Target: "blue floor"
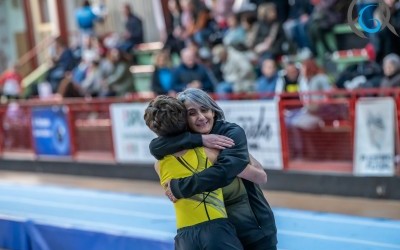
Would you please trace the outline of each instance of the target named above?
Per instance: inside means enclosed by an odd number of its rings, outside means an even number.
[[[71,228],[83,231],[88,231],[117,236],[119,235],[136,237],[172,243],[175,235],[175,223],[173,206],[165,197],[156,197],[142,196],[118,193],[66,188],[4,184],[0,184],[0,219],[14,221],[33,221],[42,225],[64,228]],[[279,208],[274,208],[278,230],[279,249],[292,250],[318,249],[329,250],[347,249],[345,250],[400,249],[400,221],[381,219],[375,219],[334,214],[313,212]]]

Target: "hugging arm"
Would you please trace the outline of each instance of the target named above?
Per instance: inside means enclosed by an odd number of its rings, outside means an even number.
[[[250,158],[250,162],[248,166],[237,176],[239,177],[247,180],[257,184],[265,184],[267,181],[267,175],[262,166],[251,154],[249,154]]]
[[[186,149],[190,149],[198,147],[203,146],[210,148],[219,149],[221,150],[230,147],[234,145],[234,141],[232,139],[222,135],[211,134],[203,135],[186,132],[179,135],[166,137],[159,137],[152,140],[149,146],[151,154],[158,160],[162,159],[164,156],[178,152]]]
[[[202,138],[201,134],[195,134],[188,132],[186,132],[175,136],[163,137],[159,137],[152,140],[149,146],[151,154],[158,160],[162,159],[164,156],[178,152],[183,150],[188,149],[199,147],[203,145]]]
[[[218,188],[221,188],[231,183],[246,167],[250,163],[247,145],[247,139],[244,130],[240,127],[235,125],[228,128],[224,133],[224,135],[234,140],[235,145],[220,152],[216,162],[210,167],[201,172],[189,177],[178,179],[172,179],[169,185],[169,187],[176,198],[187,198],[199,193],[212,191]]]

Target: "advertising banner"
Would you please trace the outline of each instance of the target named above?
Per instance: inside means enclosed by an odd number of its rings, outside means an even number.
[[[391,176],[395,174],[394,155],[395,157],[395,103],[393,99],[384,97],[382,98],[363,98],[359,99],[356,105],[355,140],[354,151],[354,174],[357,175],[380,176]]]
[[[48,107],[38,107],[32,109],[32,132],[36,155],[47,156],[70,156],[71,154],[70,132],[68,122],[68,108],[65,106],[52,106]]]
[[[222,101],[218,103],[224,111],[226,116],[226,120],[237,124],[244,128],[248,140],[249,150],[252,154],[265,168],[274,169],[283,169],[278,109],[277,104],[273,101],[264,101]],[[146,125],[143,119],[144,111],[148,104],[137,103],[131,104],[112,104],[110,108],[111,112],[115,155],[118,162],[133,163],[154,163],[156,159],[149,153],[149,144],[156,136]]]
[[[144,111],[148,104],[146,103],[132,103],[130,104],[112,104],[110,108],[112,123],[113,138],[116,161],[124,163],[155,163],[155,158],[150,154],[149,145],[152,139],[156,137],[156,136],[146,125],[143,118],[144,114]]]
[[[283,165],[279,118],[278,105],[276,101],[261,100],[256,100],[250,101],[219,101],[218,103],[225,113],[226,119],[229,122],[236,123],[244,129],[247,136],[249,152],[266,168],[271,169],[282,169]]]

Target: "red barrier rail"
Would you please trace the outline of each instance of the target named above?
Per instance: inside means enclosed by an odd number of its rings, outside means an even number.
[[[278,96],[252,93],[228,95],[230,100],[267,99],[275,98],[279,100],[279,111],[281,130],[282,149],[284,168],[288,170],[302,170],[319,171],[352,172],[353,164],[355,109],[357,99],[361,97],[389,96],[395,99],[398,107],[400,107],[400,89],[366,89],[362,90],[351,91],[338,90],[327,92],[313,92],[298,94],[283,94]],[[0,106],[0,121],[2,125],[0,129],[0,152],[3,156],[12,153],[20,152],[33,154],[35,150],[32,141],[32,133],[30,117],[30,112],[33,107],[57,105],[64,105],[68,107],[71,138],[72,160],[103,161],[115,161],[112,133],[112,125],[109,108],[110,104],[117,103],[143,102],[149,100],[136,95],[125,98],[93,99],[70,99],[47,101],[31,100],[18,102],[16,110],[12,105]],[[321,119],[309,129],[294,127],[290,120],[290,113],[301,112],[302,107],[311,107]],[[399,145],[399,134],[396,133],[396,154],[398,154]],[[397,109],[397,128],[400,129],[400,111]],[[213,95],[216,100],[222,96]],[[315,99],[304,102],[311,97]],[[226,94],[222,98],[227,99]]]

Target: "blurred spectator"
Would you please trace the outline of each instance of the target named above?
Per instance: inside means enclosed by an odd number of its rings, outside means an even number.
[[[228,28],[224,36],[223,41],[224,45],[228,46],[233,45],[241,44],[245,44],[246,34],[244,28],[240,25],[240,21],[239,16],[235,14],[232,14],[227,17],[227,20]]]
[[[250,14],[243,14],[241,17],[241,25],[244,29],[246,33],[245,44],[248,49],[253,49],[255,45],[257,33],[259,25],[257,21],[257,17],[255,15],[248,13]]]
[[[115,95],[119,96],[123,96],[131,92],[135,92],[135,88],[134,84],[133,77],[130,71],[128,62],[123,58],[120,50],[116,49],[112,49],[108,51],[110,61],[113,65],[113,69],[110,75],[104,80],[103,85],[103,91],[106,90],[101,95],[111,96]]]
[[[382,77],[382,71],[381,66],[372,60],[368,61],[362,62],[357,64],[351,65],[346,68],[341,72],[336,81],[336,87],[341,88],[345,88],[349,90],[360,88],[376,88],[380,86]]]
[[[313,5],[311,5],[310,0],[292,0],[288,1],[290,6],[288,20],[284,21],[283,27],[285,31],[286,36],[293,42],[297,45],[297,49],[302,49],[306,47],[311,49],[311,44],[309,40],[309,37],[307,33],[307,26],[310,14],[312,13]]]
[[[229,16],[233,14],[233,8],[235,1],[236,0],[205,0],[206,6],[210,9],[211,9],[215,20],[218,24],[218,26],[222,29],[226,28],[229,21],[226,20],[230,17]]]
[[[164,49],[168,49],[169,50],[171,55],[175,54],[179,55],[181,50],[183,49],[185,45],[183,39],[184,39],[182,35],[183,31],[183,28],[181,24],[181,9],[178,0],[168,0],[168,7],[169,13],[171,20],[170,26],[168,27],[167,28],[167,38],[164,44]]]
[[[309,94],[300,96],[303,103],[303,107],[299,109],[285,110],[285,122],[293,142],[292,149],[294,153],[294,156],[302,156],[303,149],[306,144],[310,146],[311,151],[315,150],[311,142],[301,136],[302,131],[310,131],[318,128],[323,122],[323,118],[325,110],[322,105],[321,107],[314,102],[324,98],[325,96],[321,94]],[[302,63],[300,85],[300,93],[307,94],[307,92],[317,92],[332,90],[328,77],[316,63],[314,59],[307,59]]]
[[[213,48],[213,52],[214,62],[221,62],[221,70],[223,74],[224,82],[218,84],[216,90],[218,94],[251,92],[254,91],[254,87],[255,73],[253,67],[250,62],[244,54],[232,48],[227,48],[222,45],[218,45]]]
[[[66,43],[60,38],[56,38],[54,50],[52,54],[52,58],[53,65],[48,72],[46,79],[51,85],[54,94],[57,90],[60,82],[64,77],[66,72],[70,71],[76,66],[76,61],[71,49],[68,48]]]
[[[314,59],[306,59],[302,64],[301,73],[300,88],[300,92],[318,92],[330,90],[332,89],[332,85],[331,85],[328,77],[318,65]],[[303,96],[303,101],[308,102],[306,101],[319,100],[325,97],[314,93],[313,95],[307,95]]]
[[[56,93],[55,97],[68,98],[78,97],[82,97],[82,95],[79,90],[79,87],[75,84],[73,82],[71,73],[66,73],[64,78],[61,81]]]
[[[250,3],[253,3],[257,5],[258,7],[266,3],[274,4],[276,6],[277,12],[277,16],[280,23],[282,23],[287,19],[289,8],[289,2],[291,1],[273,0],[250,0]]]
[[[181,9],[181,20],[180,22],[182,26],[182,30],[181,31],[180,36],[182,40],[185,40],[192,36],[194,33],[196,22],[195,10],[195,6],[193,2],[193,0],[179,0],[179,2]]]
[[[218,26],[215,20],[214,20],[210,11],[204,4],[200,4],[196,9],[197,11],[194,12],[195,16],[195,25],[193,31],[193,37],[197,44],[201,46],[207,46],[210,44],[220,43],[222,40],[223,33],[218,32]]]
[[[81,60],[77,67],[74,68],[72,72],[72,79],[75,83],[80,84],[82,83],[86,76],[86,72],[89,67],[91,66],[94,61],[99,61],[101,57],[105,52],[104,48],[101,46],[99,40],[95,37],[88,37],[85,41],[86,46],[85,44],[83,51],[82,49],[82,55]]]
[[[327,34],[332,30],[334,26],[343,22],[349,6],[350,1],[329,0],[311,0],[311,2],[314,6],[314,8],[308,23],[310,40],[312,44],[311,49],[314,55],[318,55],[317,46],[320,42],[324,52],[331,54],[333,52],[333,48],[330,47],[327,40]]]
[[[99,60],[93,60],[87,69],[85,78],[84,79],[80,84],[82,95],[87,96],[95,97],[99,96],[101,91],[103,79],[103,73],[99,65],[101,65],[100,64]]]
[[[118,45],[119,49],[126,53],[130,51],[134,46],[138,44],[143,43],[144,39],[143,36],[143,24],[141,19],[136,15],[134,15],[133,10],[132,10],[130,5],[129,4],[125,4],[123,8],[123,12],[125,16],[126,20],[125,25],[125,31],[123,35],[123,39],[122,43]]]
[[[174,92],[172,88],[172,75],[171,62],[169,53],[165,51],[160,51],[155,57],[155,67],[154,71],[152,75],[151,86],[153,92],[157,95],[167,94],[174,95]]]
[[[17,67],[17,65],[12,65],[11,67],[1,74],[0,79],[0,93],[8,99],[17,99],[21,96],[22,92],[22,77],[19,73]]]
[[[182,91],[187,88],[198,88],[208,92],[214,92],[214,87],[212,83],[212,79],[210,78],[208,70],[202,65],[196,62],[196,55],[194,51],[190,48],[186,48],[181,51],[181,64],[175,69],[173,73],[172,80],[173,90],[177,92]]]
[[[400,58],[398,55],[394,54],[388,54],[383,60],[383,65],[384,77],[381,83],[381,87],[384,88],[400,87]]]
[[[257,79],[256,84],[256,91],[261,94],[262,94],[263,98],[269,99],[273,98],[275,93],[280,93],[282,90],[283,85],[283,81],[282,77],[278,74],[276,63],[273,59],[265,59],[262,63],[262,76]]]
[[[259,6],[258,11],[258,19],[259,23],[257,33],[256,32],[254,51],[258,54],[263,58],[270,57],[275,58],[280,55],[284,54],[284,46],[286,39],[282,25],[277,19],[277,15],[276,6],[272,3],[266,3]]]
[[[400,32],[400,2],[393,0],[384,0],[385,4],[389,6],[390,12],[390,18],[389,22],[397,33],[397,35],[393,33],[393,31],[386,26],[384,29],[377,33],[372,37],[376,51],[377,57],[377,62],[381,63],[384,57],[390,53],[394,53],[400,56],[400,36],[399,38]],[[386,13],[380,13],[379,8],[375,11],[374,15],[378,20],[382,21],[385,17],[381,16]]]
[[[223,81],[223,74],[221,70],[221,62],[214,62],[213,58],[212,53],[209,48],[205,47],[199,48],[198,55],[200,63],[206,67],[209,72],[210,77],[212,80],[214,86],[218,85],[216,84]]]
[[[283,81],[282,92],[289,93],[297,93],[299,90],[300,71],[299,69],[294,62],[289,62],[287,63],[286,63],[284,72]]]
[[[86,0],[82,2],[82,6],[76,10],[75,15],[76,21],[78,25],[80,33],[81,33],[81,45],[84,38],[90,37],[95,35],[95,23],[98,19],[98,17],[93,13],[91,5],[89,1]]]

